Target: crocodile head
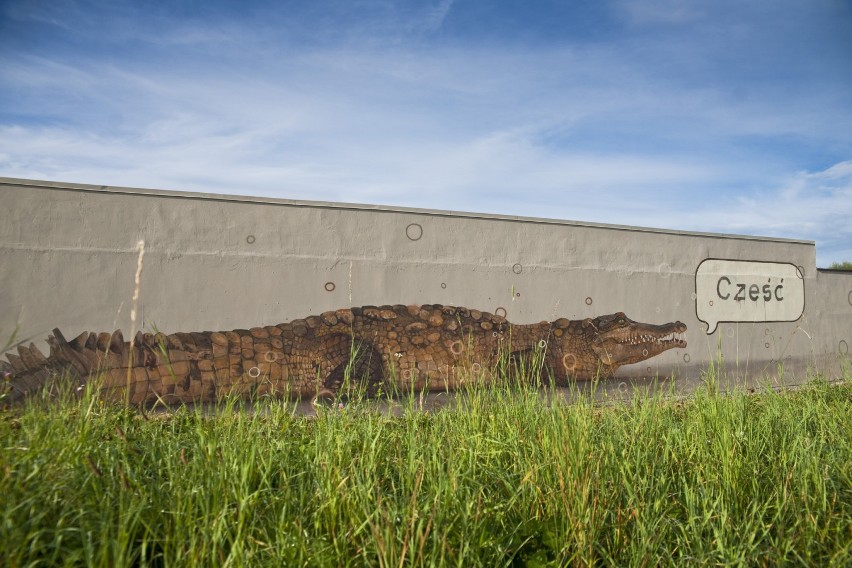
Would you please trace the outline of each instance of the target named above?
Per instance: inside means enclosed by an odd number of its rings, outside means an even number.
[[[687,344],[683,336],[687,329],[686,325],[679,321],[660,325],[647,324],[633,321],[620,311],[619,313],[584,320],[582,324],[585,334],[591,341],[591,347],[602,365],[608,367],[608,372],[613,373],[619,366],[640,362],[673,348],[685,348]]]

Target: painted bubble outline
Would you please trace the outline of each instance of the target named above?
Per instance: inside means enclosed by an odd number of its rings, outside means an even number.
[[[697,279],[700,268],[705,262],[712,261],[754,263],[784,265],[792,266],[796,269],[797,275],[801,274],[799,266],[791,262],[780,262],[761,260],[733,259],[713,257],[705,258],[697,265],[693,279],[694,289],[692,295],[695,305],[695,311],[696,319],[709,327],[709,323],[699,318],[698,309]],[[798,317],[794,320],[762,320],[758,322],[735,320],[720,320],[716,322],[716,327],[712,333],[706,332],[709,336],[719,330],[719,324],[726,323],[789,323],[799,321],[804,314],[807,307],[807,291],[805,288],[805,278],[801,277],[803,289],[803,295],[802,310]],[[711,300],[710,305],[714,305]]]

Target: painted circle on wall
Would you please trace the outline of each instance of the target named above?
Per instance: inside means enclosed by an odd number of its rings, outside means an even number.
[[[513,265],[512,270],[514,274],[521,274],[523,270],[522,264],[518,263],[517,263]]]
[[[409,369],[405,369],[403,372],[403,378],[406,380],[411,380],[412,374],[411,370]]]
[[[659,265],[658,270],[660,276],[664,278],[668,278],[671,274],[672,269],[670,265],[664,262]]]
[[[769,349],[768,348],[770,347],[770,343],[768,342],[765,343],[765,348]]]
[[[497,307],[495,311],[495,315],[504,318],[506,318],[507,314],[506,308],[502,307]]]
[[[623,395],[627,394],[627,391],[628,387],[627,383],[622,381],[618,385],[618,389],[619,393]]]
[[[255,366],[256,367],[251,367],[248,371],[248,375],[253,378],[257,378],[260,376],[260,372],[261,373],[259,368]]]
[[[732,327],[728,327],[726,330],[726,334],[729,338],[733,338],[735,334],[734,328]]]
[[[585,300],[586,305],[590,305],[589,306],[593,304],[593,301],[591,297],[587,297]]]
[[[562,360],[563,368],[565,369],[566,373],[570,374],[574,372],[576,368],[577,363],[577,359],[575,355],[571,353],[567,353],[563,355]]]
[[[422,237],[423,231],[422,226],[418,224],[414,223],[410,224],[406,227],[406,234],[409,239],[413,241],[417,241]]]
[[[447,284],[445,283],[441,283],[441,287],[442,289],[446,289],[447,288]]]
[[[246,238],[246,242],[249,244],[254,244],[256,240],[255,236],[253,235],[248,235]]]
[[[474,374],[477,374],[481,372],[482,368],[481,364],[477,362],[476,362],[472,365],[471,369]]]
[[[272,351],[267,351],[264,355],[265,360],[270,363],[272,363],[276,361],[278,356],[276,352]]]
[[[455,340],[450,346],[450,351],[455,355],[460,355],[464,350],[464,343],[460,340]]]
[[[841,340],[839,343],[838,349],[840,354],[843,355],[847,355],[849,351],[849,347],[847,342],[845,340]]]
[[[521,295],[520,292],[516,292],[515,296],[518,297],[522,296]]]
[[[770,335],[771,332],[769,328],[765,328],[765,335]]]
[[[547,345],[547,344],[546,340],[543,339],[538,342],[538,347],[541,349],[546,349]]]
[[[329,292],[331,292],[335,290],[336,286],[333,282],[326,282],[324,286],[324,289]]]
[[[683,355],[683,360],[685,363],[689,363],[691,359],[689,354],[688,353]]]

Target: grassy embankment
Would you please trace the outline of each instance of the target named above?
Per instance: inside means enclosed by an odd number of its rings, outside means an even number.
[[[292,407],[278,401],[258,401],[252,413],[227,404],[215,415],[187,409],[154,416],[103,403],[93,393],[59,402],[36,401],[25,408],[0,414],[0,564],[10,566],[69,564],[112,565],[483,565],[540,565],[775,564],[850,565],[852,556],[852,374],[833,387],[818,380],[797,392],[719,395],[710,387],[688,402],[636,395],[631,403],[602,406],[583,396],[577,404],[548,406],[540,390],[495,388],[466,391],[461,411],[418,412],[412,403],[400,418],[379,413],[367,402],[307,419],[291,415]]]

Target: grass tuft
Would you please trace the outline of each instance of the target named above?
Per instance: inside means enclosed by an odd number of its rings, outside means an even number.
[[[684,401],[638,392],[625,404],[600,405],[589,394],[576,393],[573,404],[557,404],[539,389],[520,386],[465,387],[453,411],[419,412],[414,395],[398,417],[383,413],[369,400],[338,409],[319,409],[316,418],[294,417],[292,405],[261,398],[250,411],[232,399],[211,410],[180,408],[173,412],[146,415],[101,401],[96,389],[33,400],[25,407],[0,414],[0,492],[4,503],[0,525],[0,565],[70,564],[155,566],[176,565],[482,565],[558,565],[759,564],[850,565],[852,559],[852,383],[849,378],[833,385],[818,379],[798,391],[719,394],[711,387]]]

